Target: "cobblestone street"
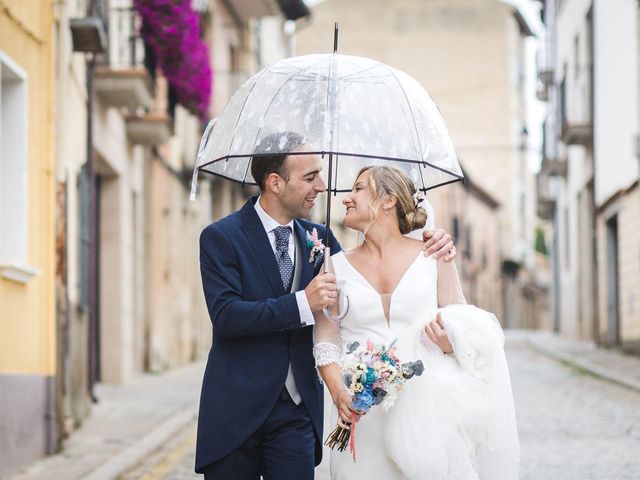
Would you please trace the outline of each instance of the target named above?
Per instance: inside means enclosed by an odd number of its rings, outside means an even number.
[[[640,393],[596,378],[584,371],[569,367],[539,354],[520,341],[513,339],[507,347],[516,404],[521,445],[521,479],[526,480],[623,480],[640,479]]]
[[[640,478],[640,393],[593,377],[585,371],[564,365],[534,351],[521,336],[511,334],[508,343],[507,352],[512,376],[519,426],[522,455],[521,480],[635,480]],[[193,453],[195,438],[195,422],[137,468],[120,479],[124,480],[145,479],[185,480],[199,478],[193,472]],[[317,480],[329,480],[327,465],[323,463],[316,475]]]

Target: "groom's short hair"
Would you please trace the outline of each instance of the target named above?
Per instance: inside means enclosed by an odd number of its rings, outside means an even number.
[[[282,132],[268,135],[260,139],[254,150],[254,154],[261,154],[252,157],[251,162],[251,173],[255,182],[259,187],[261,191],[264,191],[266,178],[272,173],[276,173],[288,181],[289,176],[284,164],[288,154],[298,149],[306,143],[305,138],[294,132]]]

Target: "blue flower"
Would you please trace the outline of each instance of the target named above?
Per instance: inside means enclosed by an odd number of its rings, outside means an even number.
[[[373,384],[376,381],[377,377],[375,370],[372,367],[368,367],[367,370],[366,374],[363,375],[362,382],[365,386]]]
[[[367,412],[374,403],[374,398],[372,393],[370,389],[366,388],[361,392],[355,394],[352,403],[352,408],[360,411]]]

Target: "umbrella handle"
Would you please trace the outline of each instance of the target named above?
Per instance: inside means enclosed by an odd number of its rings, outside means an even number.
[[[341,312],[336,316],[331,313],[327,307],[323,307],[323,312],[326,318],[334,322],[340,322],[347,314],[349,310],[349,297],[346,295],[342,295],[341,289],[338,289],[339,299],[340,297],[339,307],[338,311]],[[344,307],[342,304],[344,299]]]
[[[338,309],[338,315],[333,315],[328,308],[324,307],[323,310],[324,315],[330,320],[334,322],[340,322],[348,313],[350,304],[348,295],[343,295],[341,289],[338,289],[339,300]],[[325,247],[324,252],[324,271],[330,273],[335,273],[331,259],[331,250],[329,247]]]

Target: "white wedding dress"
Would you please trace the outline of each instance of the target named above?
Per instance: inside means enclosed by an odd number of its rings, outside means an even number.
[[[421,359],[425,367],[424,373],[407,381],[394,406],[387,412],[375,405],[356,425],[356,462],[348,451],[331,450],[331,475],[334,480],[378,479],[473,480],[517,480],[519,451],[510,382],[503,350],[504,337],[497,321],[492,314],[465,304],[454,264],[418,255],[391,294],[381,296],[350,263],[343,252],[332,256],[338,286],[350,302],[349,312],[338,325],[323,317],[316,320],[314,353],[318,366],[336,362],[352,341],[387,345],[397,338],[398,356],[402,362]],[[447,356],[421,332],[424,325],[434,319],[439,306],[448,306],[440,310],[455,353],[454,357]],[[337,413],[334,405],[330,424],[336,425]]]

